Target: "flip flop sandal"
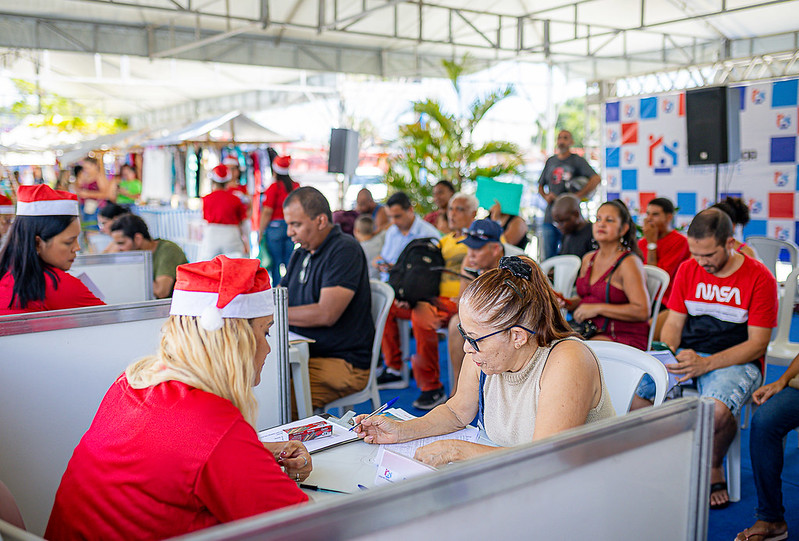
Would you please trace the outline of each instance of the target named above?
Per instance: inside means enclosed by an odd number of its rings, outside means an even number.
[[[788,531],[783,532],[779,533],[774,533],[770,534],[766,532],[761,531],[748,533],[748,529],[743,532],[740,532],[744,534],[744,540],[747,541],[751,538],[755,536],[762,536],[762,541],[782,541],[788,539]],[[734,541],[738,540],[741,534],[737,535]]]
[[[710,490],[711,494],[715,492],[723,491],[727,491],[727,482],[718,482],[711,484]],[[729,499],[727,501],[721,504],[710,504],[710,510],[719,510],[724,509],[728,507],[730,502]]]

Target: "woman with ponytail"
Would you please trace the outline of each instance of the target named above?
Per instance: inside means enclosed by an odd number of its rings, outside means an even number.
[[[465,356],[455,395],[422,417],[408,421],[395,421],[383,416],[354,418],[362,423],[355,431],[368,443],[397,443],[425,437],[450,433],[464,428],[476,415],[488,441],[500,446],[514,446],[542,439],[566,430],[615,415],[598,360],[586,344],[572,333],[561,313],[557,298],[540,268],[528,257],[502,257],[498,268],[486,272],[469,284],[460,296],[458,329],[464,339]],[[417,459],[435,466],[470,458],[494,451],[498,447],[459,440],[442,440],[420,448],[415,455]]]

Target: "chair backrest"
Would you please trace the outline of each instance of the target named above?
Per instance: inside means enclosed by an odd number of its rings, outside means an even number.
[[[544,274],[549,274],[550,270],[554,271],[553,278],[553,289],[565,296],[570,296],[582,263],[580,258],[574,255],[562,255],[549,258],[539,264],[540,267]]]
[[[750,246],[774,276],[776,276],[776,264],[782,249],[787,250],[792,268],[796,268],[799,261],[799,246],[790,241],[780,240],[762,236],[750,236],[745,239],[746,244]]]
[[[793,270],[784,283],[784,287],[780,293],[779,300],[778,323],[777,329],[769,344],[766,359],[767,363],[783,365],[789,364],[796,349],[796,344],[790,344],[790,330],[794,312],[794,308],[797,289],[797,280],[799,280],[799,265],[793,269]]]
[[[617,414],[624,415],[629,411],[635,393],[642,377],[645,373],[650,375],[655,382],[656,388],[654,405],[660,405],[664,400],[668,384],[668,374],[663,364],[647,353],[627,345],[606,341],[595,340],[587,343],[595,353],[601,364],[605,383]]]
[[[655,266],[649,265],[644,265],[646,279],[646,283],[651,307],[650,317],[651,321],[647,345],[647,349],[651,349],[655,327],[655,321],[660,309],[662,299],[670,281],[670,277],[666,271]]]
[[[372,357],[370,367],[371,372],[370,378],[374,377],[376,366],[380,355],[383,332],[388,315],[395,296],[393,288],[386,283],[374,280],[370,280],[371,298],[371,312],[375,330],[375,338],[373,342],[372,353]]]

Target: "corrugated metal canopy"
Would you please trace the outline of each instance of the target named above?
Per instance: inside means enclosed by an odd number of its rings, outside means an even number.
[[[4,2],[0,9],[0,47],[7,47],[6,64],[18,60],[25,50],[57,51],[58,59],[32,59],[37,78],[43,71],[61,84],[65,94],[82,92],[109,102],[124,94],[125,78],[152,79],[152,86],[138,84],[128,112],[151,110],[156,104],[189,102],[199,96],[224,95],[236,79],[269,89],[284,83],[297,83],[299,69],[307,73],[358,73],[392,77],[442,76],[441,60],[471,54],[475,70],[506,59],[553,63],[570,77],[606,81],[637,74],[671,70],[725,60],[796,51],[799,46],[799,22],[797,0],[434,0],[29,0],[23,3]],[[204,68],[191,67],[172,59],[204,61]],[[64,59],[66,54],[81,53],[82,65]],[[85,53],[95,53],[94,62],[85,62]],[[183,77],[174,75],[182,69],[191,70]],[[278,68],[272,73],[254,66]],[[324,85],[311,91],[328,92]]]

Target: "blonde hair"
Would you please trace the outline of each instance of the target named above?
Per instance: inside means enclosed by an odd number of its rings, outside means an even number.
[[[242,414],[247,422],[255,426],[257,411],[257,404],[253,391],[255,376],[254,356],[256,351],[256,340],[251,323],[245,319],[225,318],[221,330],[207,331],[200,326],[199,318],[191,316],[170,316],[162,328],[162,335],[159,350],[156,354],[136,361],[127,367],[125,372],[130,386],[139,390],[167,381],[178,381],[229,400]]]

